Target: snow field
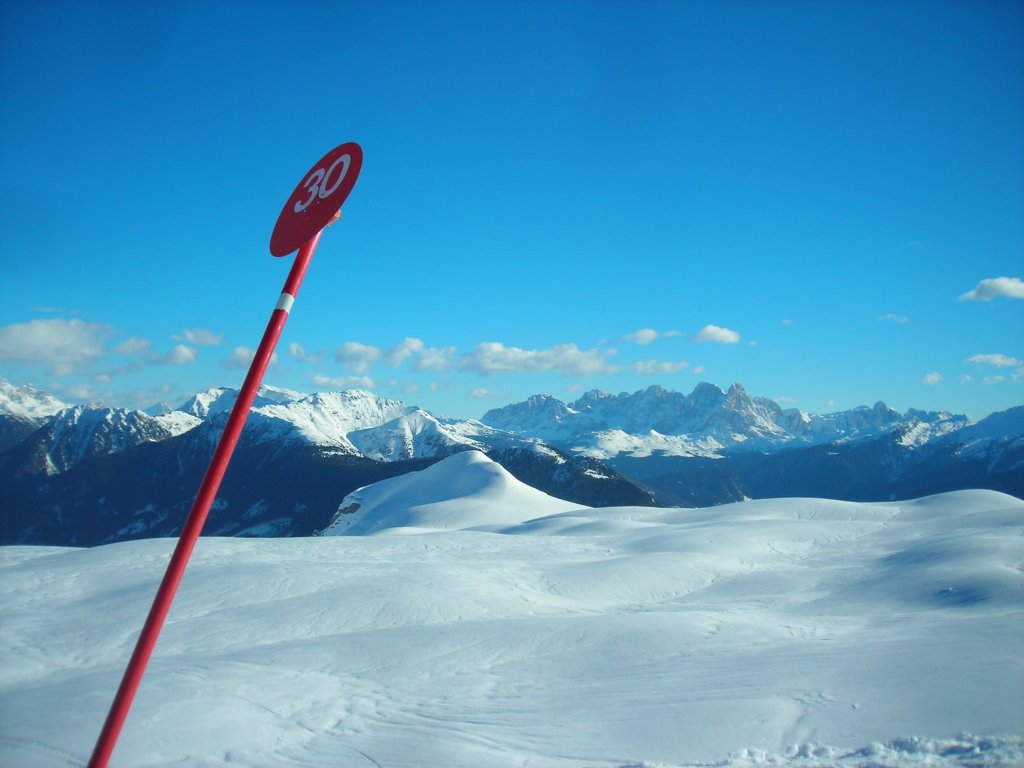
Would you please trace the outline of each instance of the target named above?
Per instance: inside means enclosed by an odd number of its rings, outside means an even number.
[[[459,455],[426,470],[360,489],[355,523],[368,534],[296,539],[201,539],[114,754],[113,766],[530,766],[536,768],[639,766],[919,766],[1016,765],[1024,756],[1024,613],[1024,501],[989,491],[964,491],[911,502],[864,504],[807,499],[756,501],[706,509],[582,508],[530,491],[483,457]],[[0,627],[0,765],[84,766],[174,543],[151,539],[84,550],[14,547],[0,549],[0,591],[5,611]]]

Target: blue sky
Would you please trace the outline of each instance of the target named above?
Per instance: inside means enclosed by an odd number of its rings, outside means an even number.
[[[344,141],[361,143],[365,164],[339,224],[324,233],[265,383],[307,391],[362,387],[448,415],[468,417],[542,391],[570,401],[585,390],[631,391],[654,384],[689,393],[699,381],[732,384],[813,413],[884,401],[896,408],[946,409],[977,418],[1024,402],[1024,5],[1010,2],[694,2],[90,3],[0,3],[0,296],[0,378],[53,391],[64,399],[140,407],[214,386],[240,386],[247,350],[256,347],[292,261],[269,256],[269,233],[286,198],[315,160]]]

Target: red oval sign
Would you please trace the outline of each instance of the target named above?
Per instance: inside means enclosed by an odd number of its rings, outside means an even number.
[[[356,181],[362,165],[362,150],[358,144],[350,141],[332,150],[312,167],[288,199],[278,218],[270,240],[270,251],[273,256],[280,257],[292,253],[311,239],[330,222],[345,201]]]

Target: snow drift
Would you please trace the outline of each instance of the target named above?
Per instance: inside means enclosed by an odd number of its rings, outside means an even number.
[[[939,766],[1014,765],[1024,760],[1021,631],[1024,626],[1023,501],[991,491],[962,491],[910,502],[866,504],[805,499],[758,501],[705,509],[583,508],[527,493],[478,455],[458,455],[414,476],[361,489],[362,515],[347,530],[418,535],[327,536],[308,539],[201,539],[111,763],[115,765],[599,767],[624,766]],[[0,629],[0,765],[81,766],[88,757],[174,542],[148,539],[85,550],[18,547],[0,548],[0,587],[5,613]]]

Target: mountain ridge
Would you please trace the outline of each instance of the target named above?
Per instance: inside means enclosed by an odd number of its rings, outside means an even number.
[[[487,413],[481,421],[440,418],[419,407],[358,390],[312,394],[267,387],[258,394],[206,529],[210,535],[301,536],[323,528],[347,493],[370,482],[420,469],[461,451],[481,450],[520,480],[550,495],[592,507],[634,505],[707,506],[753,498],[808,496],[863,501],[914,498],[948,490],[985,487],[1024,498],[1024,405],[973,423],[943,411],[899,413],[882,403],[822,416],[809,415],[748,394],[739,383],[726,390],[702,382],[688,395],[657,387],[613,396],[593,389],[570,404],[545,394]],[[93,406],[69,406],[33,422],[18,421],[9,446],[0,451],[0,486],[8,503],[0,530],[2,542],[87,546],[130,538],[174,535],[180,528],[238,391],[217,387],[194,396],[177,408],[155,410],[162,415]],[[15,423],[17,409],[32,409],[25,396],[41,398],[40,409],[60,406],[38,390],[23,390],[14,408],[7,405],[0,389],[0,426]]]
[[[537,437],[572,450],[605,459],[621,455],[642,455],[657,452],[668,455],[714,458],[739,451],[767,451],[876,437],[901,425],[915,425],[917,438],[923,442],[971,424],[967,417],[943,411],[929,412],[913,409],[902,415],[880,401],[871,407],[864,406],[825,415],[810,414],[794,409],[784,409],[769,398],[750,396],[741,383],[733,383],[727,391],[703,381],[688,395],[653,385],[637,392],[614,395],[594,390],[567,404],[549,395],[535,395],[525,401],[490,410],[480,418],[483,423],[517,434]]]
[[[438,418],[419,408],[358,391],[306,394],[269,388],[262,390],[247,420],[204,530],[208,535],[251,536],[307,536],[326,525],[341,499],[354,489],[385,478],[421,469],[463,450],[485,451],[515,476],[549,494],[569,497],[588,505],[632,504],[654,505],[653,497],[613,470],[590,458],[564,455],[535,439],[514,436],[475,422]],[[0,524],[0,543],[89,546],[134,538],[176,535],[188,511],[238,391],[221,388],[198,394],[179,409],[155,417],[140,411],[84,406],[67,407],[8,450],[0,452],[0,487],[7,503]]]

